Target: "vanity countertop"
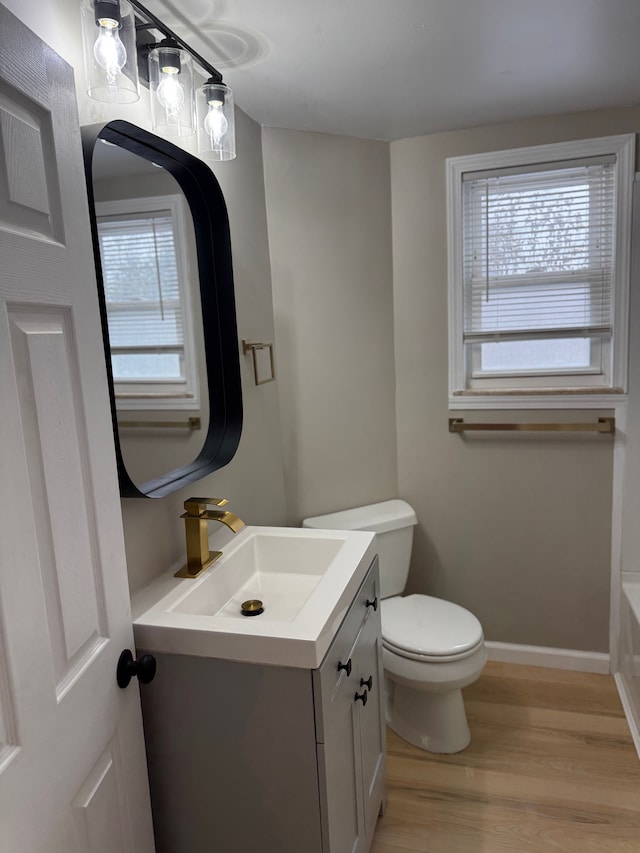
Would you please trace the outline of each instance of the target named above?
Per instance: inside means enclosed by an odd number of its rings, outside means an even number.
[[[293,667],[318,668],[377,552],[375,533],[360,531],[333,531],[297,528],[247,526],[225,543],[222,556],[196,579],[182,579],[173,577],[183,562],[177,563],[133,597],[132,610],[136,647],[142,650]],[[264,603],[264,612],[256,616],[242,616],[240,604],[247,599],[261,599]],[[212,535],[209,548],[215,548],[216,542]]]

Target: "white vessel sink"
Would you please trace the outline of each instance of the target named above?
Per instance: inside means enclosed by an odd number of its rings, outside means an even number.
[[[295,528],[246,527],[223,548],[223,556],[195,580],[174,578],[175,566],[135,597],[132,603],[136,647],[150,651],[205,656],[239,661],[314,668],[319,665],[375,555],[375,535],[369,532],[331,531]],[[241,604],[250,599],[262,600],[264,612],[253,616],[243,616]],[[217,543],[212,535],[210,548],[215,549]]]

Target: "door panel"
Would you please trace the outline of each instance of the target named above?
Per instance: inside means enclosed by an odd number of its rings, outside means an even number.
[[[115,672],[121,650],[133,644],[118,488],[72,70],[0,4],[0,382],[0,410],[3,419],[0,464],[0,818],[2,853],[152,853],[153,843],[138,687],[136,680],[125,691],[116,687]]]
[[[120,818],[127,801],[123,802],[122,765],[119,744],[116,738],[104,752],[92,769],[73,802],[73,808],[78,845],[78,849],[92,853],[100,853],[109,849],[115,853],[135,853],[131,846],[131,837]]]
[[[63,241],[60,197],[50,116],[40,105],[28,99],[5,79],[0,84],[0,139],[3,151],[0,184],[0,220],[14,229],[59,241]]]
[[[39,306],[20,308],[8,305],[8,314],[20,417],[22,423],[28,477],[37,524],[35,534],[57,696],[61,698],[105,644],[106,625],[102,570],[92,544],[95,540],[94,520],[89,511],[86,456],[87,438],[84,421],[75,404],[74,389],[78,384],[77,354],[68,309],[44,310]],[[68,483],[70,500],[59,500],[61,483]],[[86,571],[86,566],[95,566],[95,572]]]
[[[380,803],[384,793],[386,765],[385,761],[386,749],[386,732],[384,720],[384,710],[380,691],[383,675],[380,663],[382,659],[382,648],[380,618],[380,607],[376,612],[371,609],[361,632],[358,650],[358,681],[371,679],[372,688],[369,692],[367,705],[359,708],[359,717],[362,763],[362,793],[364,804],[364,818],[366,835],[373,833],[380,809]],[[379,588],[375,589],[379,601]]]
[[[360,785],[360,744],[357,726],[357,711],[354,699],[355,692],[352,680],[343,672],[340,677],[338,686],[331,698],[331,703],[323,708],[325,743],[317,745],[321,789],[323,793],[325,810],[324,831],[329,835],[323,839],[323,849],[348,853],[360,853],[364,831]]]

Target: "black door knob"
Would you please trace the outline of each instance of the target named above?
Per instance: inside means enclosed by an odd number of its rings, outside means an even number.
[[[367,607],[373,607],[374,611],[377,611],[378,605],[378,601],[377,596],[372,600],[367,599],[365,603]]]
[[[146,684],[152,681],[156,673],[156,660],[152,654],[143,654],[138,661],[134,660],[130,649],[125,649],[121,654],[118,662],[116,675],[119,688],[126,688],[135,675],[140,682]]]
[[[370,675],[368,679],[361,678],[360,682],[360,686],[366,686],[370,692],[372,690],[373,682],[372,675]]]

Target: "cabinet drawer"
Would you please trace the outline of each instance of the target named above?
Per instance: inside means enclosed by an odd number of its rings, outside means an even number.
[[[343,621],[341,626],[320,667],[312,672],[313,687],[316,712],[316,739],[318,743],[325,743],[325,726],[324,721],[345,679],[352,678],[354,693],[357,682],[355,675],[356,662],[352,657],[353,649],[361,629],[369,613],[374,606],[380,608],[380,596],[378,566],[378,560],[376,556]]]

